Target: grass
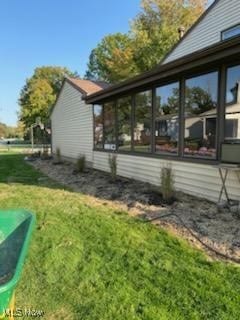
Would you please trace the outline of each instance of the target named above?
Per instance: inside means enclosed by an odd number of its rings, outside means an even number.
[[[23,155],[13,154],[0,155],[0,193],[1,209],[24,208],[37,213],[37,224],[21,280],[17,288],[16,307],[28,307],[45,310],[45,319],[86,320],[136,320],[140,319],[151,320],[200,319],[221,320],[240,320],[240,271],[239,267],[221,262],[209,262],[202,253],[189,247],[186,243],[175,238],[154,226],[145,224],[121,211],[115,211],[107,206],[90,204],[89,197],[66,190],[49,180],[39,179],[42,175],[23,162]]]

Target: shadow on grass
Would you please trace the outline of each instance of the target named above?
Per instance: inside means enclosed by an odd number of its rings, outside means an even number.
[[[46,187],[54,189],[58,189],[71,191],[71,189],[63,186],[49,178],[49,177],[37,170],[29,164],[24,161],[24,157],[27,155],[15,153],[0,153],[0,183],[13,184],[17,184],[28,185],[33,186]]]

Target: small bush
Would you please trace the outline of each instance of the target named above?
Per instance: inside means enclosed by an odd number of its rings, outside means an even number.
[[[61,163],[62,161],[61,151],[59,147],[57,147],[56,150],[56,159],[58,163]]]
[[[173,172],[171,166],[166,166],[168,167],[163,167],[161,170],[161,188],[163,200],[167,203],[172,203],[174,199],[174,192],[175,194],[174,185],[174,177]]]
[[[44,147],[42,153],[44,155],[48,156],[49,152],[48,153],[48,148]]]
[[[83,172],[85,171],[86,166],[86,162],[85,155],[81,156],[80,156],[77,161],[76,165],[77,171],[82,173]]]
[[[113,154],[114,155],[109,155],[109,157],[108,159],[110,170],[112,182],[113,180],[115,183],[117,176],[117,155]]]
[[[49,158],[48,148],[44,148],[41,155],[41,159],[44,159],[42,160],[47,159]]]

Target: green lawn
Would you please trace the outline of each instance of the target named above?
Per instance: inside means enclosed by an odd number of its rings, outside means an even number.
[[[44,319],[111,320],[131,320],[140,319],[153,320],[164,319],[168,320],[183,319],[240,320],[240,268],[229,264],[217,262],[209,262],[203,254],[191,248],[184,241],[180,241],[154,226],[143,223],[120,211],[115,211],[107,206],[92,205],[87,196],[65,190],[51,181],[37,180],[42,175],[23,162],[23,156],[11,153],[0,155],[0,200],[2,209],[25,208],[37,214],[37,226],[31,243],[31,247],[20,283],[17,289],[16,306],[43,309],[46,313]]]

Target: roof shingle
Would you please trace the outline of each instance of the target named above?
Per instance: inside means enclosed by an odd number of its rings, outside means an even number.
[[[74,78],[67,78],[69,82],[78,87],[78,88],[86,93],[86,95],[89,95],[104,89],[108,87],[110,85],[102,81],[95,81],[85,80]]]

